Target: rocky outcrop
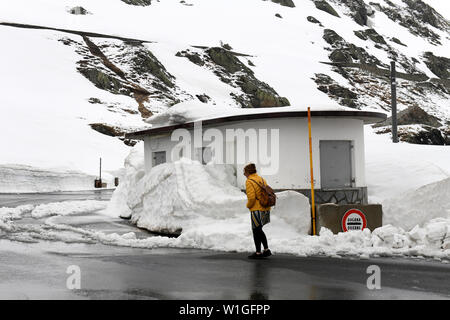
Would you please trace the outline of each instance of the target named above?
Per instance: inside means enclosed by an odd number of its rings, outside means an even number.
[[[247,67],[234,55],[227,50],[223,48],[218,47],[214,47],[206,50],[206,52],[211,60],[217,65],[221,66],[227,73],[234,73],[239,71],[247,74],[251,74],[254,72]]]
[[[325,93],[331,98],[335,100],[340,104],[349,107],[354,108],[358,108],[357,101],[358,94],[349,89],[340,85],[336,82],[329,76],[324,74],[315,74],[314,80],[318,86],[317,89]]]
[[[340,5],[346,6],[348,9],[348,14],[352,17],[355,22],[362,26],[366,26],[367,24],[368,17],[369,13],[366,5],[363,0],[331,0],[333,1]]]
[[[399,141],[415,144],[430,145],[450,145],[450,136],[449,132],[428,126],[421,125],[419,126],[402,126],[398,127],[398,137]],[[381,134],[391,133],[391,127],[385,127],[376,131],[376,133]]]
[[[418,124],[425,125],[431,127],[437,128],[442,126],[440,120],[436,117],[429,114],[422,109],[418,106],[411,106],[406,109],[398,112],[397,117],[397,121],[398,125],[405,125]],[[386,121],[373,125],[373,127],[377,127],[388,126],[392,125],[392,119],[390,116]]]
[[[400,41],[402,40],[397,39],[399,38],[394,37],[390,40],[393,42],[406,47],[408,46]]]
[[[407,5],[406,8],[395,4],[388,0],[384,2],[389,6],[384,6],[379,3],[369,2],[373,7],[387,15],[388,18],[409,30],[413,34],[427,39],[430,43],[440,45],[440,36],[430,28],[430,26],[449,32],[450,30],[450,26],[447,20],[440,15],[433,9],[422,1],[420,0],[401,0]]]
[[[184,50],[176,53],[176,56],[179,57],[184,57],[188,58],[191,62],[200,66],[204,66],[205,63],[197,52],[192,52],[188,49],[189,50]]]
[[[84,8],[80,6],[76,6],[78,7],[74,7],[69,10],[69,13],[75,15],[86,15],[91,13]]]
[[[307,19],[307,21],[312,22],[310,23],[319,24],[322,28],[323,26],[320,22],[320,21],[315,18],[311,16],[308,16]]]
[[[147,6],[151,5],[151,1],[153,0],[120,0],[123,2],[130,5],[141,6]]]
[[[314,3],[317,9],[321,10],[330,14],[331,15],[338,17],[340,17],[338,13],[336,11],[327,1],[323,0],[314,0]]]
[[[436,56],[431,52],[426,52],[424,55],[424,61],[428,68],[437,76],[442,79],[449,79],[450,77],[450,60],[449,58]]]
[[[327,43],[334,47],[339,47],[346,44],[346,41],[333,30],[329,29],[325,29],[324,31],[323,38]]]
[[[119,127],[110,125],[103,123],[93,123],[88,125],[94,130],[100,133],[108,136],[115,137],[119,138],[124,144],[131,147],[135,146],[138,141],[130,139],[126,139],[124,136],[127,131]]]
[[[294,6],[295,8],[295,5],[293,1],[291,0],[270,0],[274,3],[280,4],[280,5],[293,8]]]
[[[118,127],[113,126],[102,123],[91,123],[93,124],[89,124],[92,129],[103,134],[113,137],[123,136],[124,135],[124,131],[123,131]]]
[[[83,75],[97,87],[97,88],[108,91],[114,94],[121,94],[129,96],[131,94],[131,90],[124,85],[121,81],[113,76],[95,68],[90,67],[86,66],[82,63],[80,63],[78,68],[77,68],[79,72]]]
[[[160,80],[159,83],[155,82],[154,81],[154,85],[158,87],[158,89],[166,90],[166,87],[171,88],[175,86],[173,82],[175,77],[168,73],[166,69],[152,53],[148,50],[142,47],[141,50],[135,50],[131,58],[132,71],[140,75],[145,74],[149,74],[153,75],[156,79]]]
[[[363,40],[367,40],[369,39],[376,43],[381,44],[387,44],[384,38],[373,29],[368,29],[364,30],[354,31],[355,35],[362,39]]]
[[[323,38],[327,43],[331,45],[332,51],[329,57],[331,61],[336,62],[342,62],[346,63],[355,62],[359,62],[365,64],[378,66],[389,67],[382,63],[375,56],[371,55],[363,48],[347,42],[339,35],[334,31],[330,29],[325,29],[324,32]]]
[[[444,30],[448,30],[449,26],[448,22],[441,15],[435,11],[432,7],[420,0],[401,0],[407,4],[411,12],[413,12],[415,18],[419,19],[421,21],[426,24],[428,24],[438,29]]]
[[[256,78],[253,71],[240,60],[235,53],[223,47],[204,48],[201,53],[189,49],[178,52],[175,56],[188,58],[186,59],[199,66],[210,69],[214,74],[218,76],[221,81],[230,85],[241,89],[244,94],[231,94],[234,100],[240,105],[245,108],[272,107],[290,106],[288,98],[280,97],[276,91],[266,83],[261,81]],[[196,95],[198,99],[203,102],[207,102],[208,98]],[[251,67],[254,64],[248,59],[248,63]]]

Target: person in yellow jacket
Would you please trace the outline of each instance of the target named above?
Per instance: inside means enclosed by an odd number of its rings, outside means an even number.
[[[266,236],[262,228],[266,224],[270,222],[270,207],[263,207],[258,199],[261,198],[262,188],[258,185],[267,185],[266,180],[258,175],[255,164],[251,163],[244,167],[244,174],[247,178],[246,183],[246,192],[248,200],[247,203],[247,207],[250,211],[253,236],[256,249],[256,252],[248,257],[252,259],[266,257],[271,255]],[[261,252],[261,244],[263,245],[265,251]]]

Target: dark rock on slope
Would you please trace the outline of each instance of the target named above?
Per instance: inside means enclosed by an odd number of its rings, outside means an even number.
[[[442,125],[438,118],[427,113],[421,108],[417,106],[411,106],[404,110],[400,111],[397,115],[397,119],[398,125],[404,125],[419,124],[426,125],[432,127],[438,128]],[[380,127],[389,125],[392,125],[392,119],[390,116],[386,121],[373,125],[373,127]]]
[[[270,0],[274,3],[280,4],[280,5],[288,7],[295,7],[295,5],[293,1],[291,0]]]
[[[340,17],[339,15],[336,11],[327,1],[323,0],[315,0],[314,3],[317,9],[321,10],[330,14],[331,15],[338,17]]]
[[[449,58],[436,56],[431,52],[426,52],[424,55],[425,60],[424,61],[428,68],[437,76],[442,79],[449,79],[450,77],[450,60]]]
[[[218,76],[221,81],[230,85],[241,89],[244,94],[231,94],[234,100],[243,107],[247,108],[270,107],[276,107],[289,106],[290,104],[287,98],[279,96],[277,92],[266,83],[261,81],[256,78],[253,71],[247,66],[239,60],[235,53],[223,47],[214,47],[210,48],[206,48],[200,53],[188,49],[178,52],[175,56],[188,58],[193,64],[212,70],[214,74]],[[197,96],[202,102],[206,102],[206,100]],[[248,61],[249,66],[253,65],[249,59]]]
[[[153,0],[120,0],[127,4],[131,5],[140,6],[147,6],[151,5],[151,1]]]

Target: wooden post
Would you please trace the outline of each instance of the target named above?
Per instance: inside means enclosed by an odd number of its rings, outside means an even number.
[[[317,234],[316,229],[316,221],[315,210],[314,189],[314,185],[313,168],[312,147],[311,123],[311,116],[310,107],[308,107],[308,120],[309,140],[309,148],[310,162],[311,182],[311,205],[312,209],[311,213],[312,227],[312,235],[316,235]]]
[[[391,116],[392,124],[391,128],[392,133],[392,137],[393,143],[398,143],[397,122],[397,107],[396,86],[396,70],[395,61],[391,61],[391,78],[390,76],[391,84],[391,100],[392,118]]]
[[[102,180],[101,177],[101,173],[102,169],[101,171],[102,164],[102,160],[100,157],[100,161],[99,176],[99,177],[100,182]]]

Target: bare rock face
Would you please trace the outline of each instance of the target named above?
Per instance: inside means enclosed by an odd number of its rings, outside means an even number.
[[[440,119],[427,113],[421,108],[417,106],[411,106],[404,110],[401,111],[397,114],[398,126],[399,124],[398,133],[399,140],[410,143],[417,144],[442,145],[446,145],[450,144],[450,131],[441,125]],[[373,125],[374,128],[379,128],[377,132],[378,134],[389,133],[391,132],[392,119],[390,116],[386,121]]]
[[[290,7],[295,7],[295,5],[293,1],[291,0],[270,0],[273,2],[279,4],[283,6]]]
[[[436,128],[442,125],[437,117],[432,116],[426,112],[418,106],[411,106],[404,110],[400,111],[397,115],[397,119],[398,125],[403,125],[420,124],[425,125]],[[390,116],[386,121],[374,125],[374,127],[379,127],[383,126],[392,125],[392,119]]]
[[[317,24],[323,27],[323,26],[320,21],[315,18],[311,16],[309,16],[307,17],[307,21],[308,21],[312,23]]]
[[[424,55],[425,61],[424,61],[428,68],[437,76],[442,79],[449,79],[450,77],[450,60],[449,58],[436,56],[431,52],[426,52]]]
[[[320,74],[315,74],[315,78],[313,78],[317,85],[319,90],[327,94],[331,98],[335,100],[340,104],[349,107],[353,108],[357,108],[357,101],[358,95],[353,91],[347,88],[340,85],[327,75],[318,73]]]
[[[275,107],[289,106],[290,102],[287,98],[279,96],[277,92],[270,86],[266,83],[259,80],[255,77],[254,73],[249,67],[239,60],[238,55],[242,55],[233,52],[222,46],[218,47],[205,48],[200,52],[196,52],[188,49],[178,52],[175,56],[187,58],[193,63],[201,67],[211,70],[223,82],[242,90],[243,94],[231,94],[233,99],[244,108]],[[203,102],[207,102],[210,97],[200,96],[196,95],[198,99]],[[248,59],[248,63],[251,67],[253,64]]]
[[[327,1],[323,0],[315,0],[314,3],[317,9],[324,11],[330,14],[331,15],[338,17],[340,17],[338,13],[335,10]]]
[[[388,0],[383,1],[388,5],[384,6],[379,3],[370,2],[370,5],[374,6],[376,9],[384,13],[388,18],[409,30],[413,34],[427,39],[431,44],[440,45],[440,36],[429,26],[445,31],[450,32],[450,25],[448,21],[427,4],[420,0],[402,0],[407,7],[400,6]]]
[[[407,4],[410,9],[419,20],[426,24],[428,24],[438,29],[444,30],[449,27],[448,21],[447,23],[440,14],[435,11],[432,7],[420,0],[403,0],[403,2]]]
[[[424,125],[420,125],[415,127],[410,126],[398,127],[398,136],[399,140],[405,142],[413,144],[432,145],[450,145],[450,132],[436,128]],[[382,134],[391,133],[391,127],[385,127],[375,132],[378,134]]]
[[[151,0],[120,0],[127,4],[131,5],[140,6],[147,6],[151,5]]]
[[[89,125],[91,126],[91,128],[100,133],[110,136],[115,137],[124,135],[124,133],[121,129],[121,128],[102,123],[93,123]]]
[[[91,13],[89,12],[84,8],[80,6],[76,6],[78,7],[74,7],[69,10],[70,15],[71,14],[78,15],[86,15]]]
[[[382,64],[375,56],[371,55],[363,48],[347,42],[339,35],[334,31],[330,29],[325,29],[324,32],[323,38],[327,43],[331,45],[332,52],[329,56],[330,60],[334,62],[345,63],[358,62],[370,65],[377,65],[387,67],[387,66]]]
[[[344,39],[333,30],[329,29],[325,29],[324,32],[323,39],[329,44],[334,47],[337,47],[346,43]]]
[[[369,39],[374,42],[380,44],[386,44],[384,37],[377,33],[376,30],[372,29],[368,29],[364,30],[354,31],[355,35],[364,40],[368,40]]]

